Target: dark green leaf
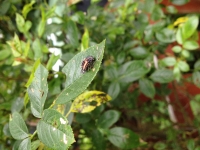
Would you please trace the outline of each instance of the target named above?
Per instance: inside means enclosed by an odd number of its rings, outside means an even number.
[[[97,126],[100,128],[107,129],[105,128],[110,128],[113,124],[117,122],[120,116],[120,113],[118,111],[114,110],[109,110],[105,112],[100,116],[100,117],[97,122]]]
[[[133,48],[130,52],[131,55],[136,58],[141,58],[142,59],[146,57],[147,57],[148,53],[149,54],[148,50],[144,47],[138,46],[140,47]]]
[[[10,132],[13,137],[14,138],[18,140],[21,140],[26,138],[30,135],[28,135],[28,130],[26,125],[23,119],[19,113],[16,112],[12,114],[12,117],[10,123],[9,121],[9,126]]]
[[[150,78],[155,82],[163,83],[167,83],[171,82],[174,78],[173,73],[171,70],[166,69],[162,68],[164,69],[160,69],[156,70],[153,74],[151,74]]]
[[[108,88],[108,94],[113,98],[111,99],[115,99],[118,95],[120,91],[120,87],[119,83],[115,82],[114,82],[110,84]]]
[[[19,150],[31,150],[31,140],[28,138],[25,139],[21,142],[19,146]]]
[[[120,52],[117,56],[117,62],[120,64],[124,62],[126,55],[124,52]]]
[[[48,88],[47,80],[48,72],[46,68],[40,64],[36,70],[34,74],[34,79],[32,81],[31,85],[29,86],[27,90],[31,103],[31,110],[34,116],[40,118],[42,117],[43,109],[45,101],[47,96]]]
[[[128,62],[121,67],[119,71],[119,72],[121,76],[119,78],[120,81],[123,82],[127,83],[132,82],[136,80],[137,80],[142,77],[149,72],[149,69],[147,65],[146,66],[144,61],[137,60],[132,61]]]
[[[60,94],[57,98],[56,101],[57,104],[61,104],[66,103],[72,100],[82,93],[88,86],[91,82],[97,73],[100,67],[103,56],[105,44],[105,41],[103,41],[103,42],[87,49],[87,50],[81,52],[72,58],[64,67],[62,71],[66,74],[67,79],[65,84],[65,88]],[[88,56],[93,56],[96,60],[94,64],[94,66],[90,71],[83,73],[82,74],[81,67],[82,61]]]
[[[0,13],[1,15],[5,15],[9,9],[10,7],[10,3],[11,5],[10,1],[1,1],[0,6]]]
[[[175,41],[175,34],[174,30],[168,29],[169,28],[164,28],[164,29],[158,32],[156,32],[156,36],[157,40],[161,41],[159,42],[167,43],[171,43]]]
[[[106,146],[106,143],[104,137],[100,131],[96,129],[97,130],[93,130],[91,134],[92,140],[94,145],[96,149],[97,150],[105,150]]]
[[[191,40],[187,41],[186,40],[183,44],[183,48],[187,49],[188,50],[197,50],[195,49],[199,48],[199,44],[195,41]]]
[[[196,86],[200,87],[200,72],[198,71],[196,71],[192,73],[192,78],[193,82]]]
[[[83,123],[87,123],[88,122],[92,119],[90,114],[88,113],[83,114],[85,113],[77,113],[76,116],[76,118],[75,118],[77,122],[83,124]]]
[[[45,110],[42,118],[39,122],[37,126],[38,136],[41,141],[47,146],[50,148],[58,150],[65,150],[74,142],[75,142],[73,133],[71,128],[72,127],[68,125],[68,122],[64,116],[57,111],[53,109],[48,109],[46,110]]]
[[[152,81],[145,78],[143,78],[139,80],[139,85],[141,92],[145,95],[150,98],[153,98],[155,94],[155,89],[154,85]]]
[[[155,21],[165,17],[165,16],[160,6],[159,5],[155,5],[155,6],[151,15],[152,20],[156,20]]]
[[[179,69],[184,72],[190,71],[189,70],[190,68],[188,64],[184,61],[179,61],[178,64]]]
[[[196,70],[200,70],[200,59],[196,61],[194,65],[194,69]]]
[[[135,133],[128,129],[120,127],[115,127],[111,129],[110,130],[108,134],[108,140],[113,144],[118,147],[122,149],[132,149],[138,147],[140,142],[139,141],[139,137]]]

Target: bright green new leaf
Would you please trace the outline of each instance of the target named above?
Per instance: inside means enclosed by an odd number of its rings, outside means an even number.
[[[24,19],[20,14],[16,13],[16,20],[17,26],[19,30],[19,31],[23,33],[25,30],[24,31],[25,20]]]
[[[105,128],[110,128],[113,124],[117,122],[120,116],[120,112],[119,112],[115,110],[109,110],[105,112],[99,117],[99,118],[97,122],[97,126],[100,128],[107,129]]]
[[[184,61],[179,61],[177,64],[179,68],[182,72],[186,72],[189,71],[190,68],[188,64]]]
[[[20,144],[18,149],[21,150],[31,150],[31,142],[30,138],[27,138],[23,140]]]
[[[118,95],[120,92],[120,84],[118,82],[114,82],[110,84],[108,88],[108,94],[113,98],[111,99],[115,99]]]
[[[122,66],[121,67],[118,72],[120,73],[120,77],[118,79],[121,81],[119,82],[127,83],[132,82],[136,80],[137,80],[142,77],[149,72],[150,69],[147,64],[144,63],[146,62],[139,60],[136,60],[128,62]]]
[[[21,140],[27,138],[29,136],[27,127],[23,119],[19,113],[17,112],[16,112],[12,114],[12,117],[9,123],[9,126],[10,132],[13,138],[18,139],[16,140]]]
[[[114,145],[122,149],[132,149],[138,147],[140,142],[139,141],[139,136],[130,130],[126,128],[120,127],[115,127],[111,129],[110,128],[108,135],[108,140]]]
[[[50,57],[49,61],[47,63],[46,68],[49,70],[53,69],[52,68],[60,57],[60,55],[55,56],[53,53]]]
[[[181,32],[184,40],[185,40],[192,36],[196,30],[198,26],[199,22],[199,20],[198,16],[194,15],[190,16],[189,16],[187,20],[181,27]]]
[[[181,32],[181,28],[178,28],[177,32],[176,33],[176,41],[179,42],[177,43],[182,45],[184,40],[182,35]]]
[[[150,77],[154,82],[164,83],[168,83],[172,81],[174,79],[173,72],[170,70],[162,68],[163,69],[159,69],[154,72],[153,71],[153,75],[152,73]]]
[[[177,45],[173,47],[172,48],[173,52],[178,53],[180,53],[182,49],[183,48]]]
[[[38,118],[41,118],[42,116],[44,104],[47,96],[48,88],[47,80],[48,72],[46,68],[40,64],[36,70],[34,74],[34,77],[31,84],[30,85],[27,90],[31,103],[31,110],[34,116]]]
[[[26,19],[27,14],[32,10],[32,6],[35,2],[35,0],[32,0],[30,3],[26,4],[23,8],[22,13],[25,19]]]
[[[26,21],[24,26],[24,30],[27,32],[28,32],[32,25],[32,22],[30,21]]]
[[[185,41],[183,44],[183,48],[187,49],[188,50],[195,50],[199,48],[199,46],[198,42],[191,40],[187,40],[189,41]]]
[[[82,38],[81,42],[82,40],[81,47],[82,52],[83,50],[88,48],[89,42],[89,33],[87,28],[86,27],[83,35]]]
[[[93,110],[98,106],[111,100],[111,97],[105,93],[100,91],[89,91],[87,92],[86,92],[78,96],[73,102],[71,106],[70,111],[73,112],[85,113],[89,112]]]
[[[66,77],[67,79],[65,84],[65,88],[60,94],[57,98],[56,101],[57,104],[61,104],[66,103],[72,100],[82,93],[88,86],[96,75],[100,67],[103,56],[105,44],[105,40],[101,43],[91,47],[86,50],[79,53],[72,58],[64,67],[62,71],[66,74]],[[81,69],[81,67],[82,61],[88,56],[93,56],[96,60],[92,69],[88,71],[83,73]]]
[[[183,58],[189,58],[190,56],[190,52],[187,50],[182,50],[181,52],[181,56],[183,56]]]
[[[40,38],[43,34],[45,30],[46,22],[45,20],[41,20],[38,26],[38,35]]]
[[[144,78],[143,78],[139,80],[139,87],[142,93],[147,96],[147,97],[152,98],[154,97],[156,90],[155,92],[155,88],[153,82],[151,80]]]
[[[162,59],[162,61],[165,65],[166,66],[171,67],[169,66],[174,66],[176,63],[176,59],[173,57],[164,57],[166,58]]]
[[[68,149],[70,145],[74,142],[75,142],[73,132],[70,125],[68,125],[68,122],[64,116],[57,111],[53,109],[49,109],[45,110],[43,115],[42,118],[37,125],[37,131],[39,139],[48,147],[52,149],[59,150],[64,150]]]
[[[20,57],[22,52],[21,47],[21,43],[17,34],[15,33],[14,37],[12,41],[9,41],[7,42],[9,46],[10,46],[14,57]]]

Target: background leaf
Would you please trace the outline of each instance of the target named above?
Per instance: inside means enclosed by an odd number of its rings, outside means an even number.
[[[18,149],[21,150],[30,150],[31,148],[31,140],[28,138],[27,138],[23,140],[20,144]]]
[[[163,83],[167,83],[171,82],[174,78],[173,76],[173,72],[171,70],[165,69],[160,69],[156,70],[153,74],[151,74],[150,78],[155,82]]]
[[[154,85],[152,81],[145,78],[143,78],[139,80],[139,87],[142,93],[147,96],[147,97],[152,98],[154,97],[156,90],[155,92],[155,88]]]
[[[26,125],[23,119],[19,113],[17,112],[16,112],[12,114],[12,117],[10,123],[9,121],[9,126],[10,132],[13,137],[14,138],[18,140],[21,140],[26,138],[30,135],[28,135],[28,130]]]
[[[40,64],[37,68],[34,74],[34,78],[31,83],[27,90],[31,103],[31,110],[34,116],[40,118],[41,118],[43,111],[44,104],[47,96],[48,88],[47,80],[48,72],[46,68]]]

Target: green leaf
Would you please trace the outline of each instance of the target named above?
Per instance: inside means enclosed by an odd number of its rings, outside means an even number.
[[[26,125],[23,119],[19,113],[16,112],[12,114],[12,117],[9,123],[9,126],[10,132],[13,138],[18,139],[16,140],[21,140],[26,138],[30,135],[28,135],[28,130]]]
[[[120,52],[117,56],[117,60],[118,64],[122,64],[124,61],[126,57],[126,54],[124,52]]]
[[[32,9],[32,6],[35,2],[35,0],[32,0],[30,3],[26,4],[23,8],[22,13],[24,17],[25,19],[27,15]]]
[[[163,83],[167,83],[171,82],[174,78],[173,76],[173,72],[170,70],[166,69],[162,68],[164,69],[160,69],[156,70],[153,74],[151,74],[150,78],[155,82]]]
[[[89,44],[89,33],[87,28],[86,27],[83,35],[82,38],[81,42],[82,40],[81,45],[81,50],[87,49]]]
[[[31,150],[31,140],[28,138],[27,138],[23,140],[20,144],[18,149],[21,150]]]
[[[23,106],[23,99],[20,97],[17,98],[17,99],[12,102],[11,111],[12,113],[16,112],[20,112],[22,110]]]
[[[185,40],[192,36],[196,30],[198,26],[199,22],[199,20],[198,16],[194,15],[190,16],[189,16],[187,21],[181,26],[181,32],[184,40]]]
[[[154,149],[157,150],[166,150],[166,144],[162,142],[156,142],[158,143],[154,144]]]
[[[136,80],[137,80],[142,77],[149,72],[150,69],[149,69],[147,65],[145,65],[145,62],[140,60],[136,60],[128,62],[122,66],[119,70],[120,75],[119,80],[119,81],[125,83],[123,82],[127,83],[132,82]]]
[[[40,145],[40,141],[38,140],[31,142],[31,150],[37,150]]]
[[[157,40],[161,41],[159,42],[167,43],[171,43],[175,41],[175,34],[174,30],[168,29],[169,28],[165,28],[160,31],[156,32],[156,36]]]
[[[176,14],[178,12],[175,6],[171,5],[170,5],[166,7],[167,12],[172,14]]]
[[[153,98],[155,94],[155,89],[154,85],[152,81],[145,78],[143,78],[139,80],[139,85],[141,92],[145,95],[150,98]]]
[[[112,98],[113,99],[114,99],[119,95],[120,91],[120,86],[118,82],[114,82],[110,84],[108,88],[108,93]]]
[[[192,79],[194,84],[198,87],[200,87],[200,72],[198,71],[194,71],[192,74]]]
[[[88,122],[92,119],[90,114],[88,113],[83,113],[85,114],[81,113],[77,113],[75,117],[75,119],[78,123],[83,124]]]
[[[31,21],[26,21],[24,26],[24,30],[27,32],[28,32],[32,25]]]
[[[62,71],[66,74],[67,79],[65,84],[65,88],[60,94],[57,98],[56,101],[57,104],[61,104],[66,103],[72,100],[82,93],[88,86],[96,75],[100,67],[103,56],[105,45],[105,41],[104,41],[101,43],[91,47],[86,50],[79,53],[72,58],[64,67]],[[81,67],[82,61],[88,56],[93,56],[96,60],[93,67],[90,71],[83,73],[82,74]]]
[[[176,63],[176,59],[173,57],[167,57],[163,59],[162,58],[162,62],[166,65],[165,66],[171,67],[169,66],[174,66]]]
[[[114,145],[122,149],[130,149],[138,147],[140,142],[139,141],[139,136],[135,134],[135,133],[128,129],[120,127],[115,127],[111,129],[110,128],[108,135],[108,140]]]
[[[189,58],[190,56],[190,52],[187,50],[182,50],[181,52],[181,56],[183,56],[183,58]]]
[[[105,128],[110,128],[112,125],[118,121],[120,116],[120,112],[119,112],[115,110],[109,110],[105,112],[99,117],[99,118],[97,122],[97,126],[100,128],[107,129]]]
[[[183,48],[177,45],[173,47],[172,48],[173,52],[178,53],[180,53],[182,49]]]
[[[195,41],[191,40],[187,41],[186,40],[183,44],[183,48],[187,49],[188,50],[197,50],[195,49],[199,48],[199,44]]]
[[[200,70],[200,59],[196,61],[194,65],[194,69],[196,70]]]
[[[143,58],[147,57],[148,53],[149,54],[148,50],[144,47],[138,46],[140,47],[133,48],[130,52],[130,53],[134,58],[138,58],[145,59]]]
[[[177,44],[181,44],[182,45],[184,40],[181,33],[181,28],[178,28],[178,29],[176,33],[176,41],[179,43]]]
[[[38,35],[40,38],[43,34],[45,30],[46,22],[46,21],[42,19],[39,24],[38,27],[38,31],[37,29],[38,33]]]
[[[36,38],[32,44],[32,48],[34,53],[34,58],[35,60],[41,58],[42,58],[43,53],[42,52],[41,44],[39,38]]]
[[[76,24],[71,20],[69,20],[67,21],[66,30],[67,34],[67,38],[72,46],[75,48],[77,48],[79,46],[78,31]]]
[[[1,50],[0,53],[0,61],[1,61],[8,57],[9,55],[10,57],[11,51],[8,49],[3,49],[5,50]]]
[[[48,72],[46,68],[40,64],[36,70],[34,74],[34,78],[31,83],[27,90],[31,103],[31,110],[34,116],[38,118],[41,118],[42,116],[44,104],[47,96],[48,88],[47,80]]]
[[[178,81],[180,81],[181,76],[181,72],[178,66],[176,65],[175,65],[173,70],[174,78]]]
[[[100,131],[96,129],[97,130],[93,130],[91,133],[91,135],[92,141],[96,149],[97,150],[105,150],[106,149],[106,145],[105,138]]]
[[[19,30],[19,31],[23,33],[24,31],[25,20],[24,19],[20,14],[16,13],[16,20],[17,26]]]
[[[151,15],[152,20],[156,20],[155,21],[165,17],[165,16],[160,6],[159,5],[155,5],[153,11]]]
[[[183,5],[189,2],[189,0],[171,0],[172,3],[176,5]]]
[[[184,72],[190,71],[189,70],[190,68],[188,64],[184,61],[179,61],[177,64],[180,70]]]
[[[188,150],[194,150],[195,148],[195,141],[193,139],[189,139],[187,142],[187,146]]]
[[[53,69],[52,68],[60,57],[60,55],[55,56],[53,53],[50,57],[49,61],[47,63],[46,68],[49,70]]]
[[[45,110],[42,118],[37,125],[38,136],[41,141],[48,147],[52,149],[61,150],[65,150],[74,142],[75,142],[73,133],[70,125],[68,125],[68,122],[64,116],[57,111],[53,109],[48,109],[46,110]]]
[[[12,53],[14,57],[20,57],[22,52],[21,49],[21,43],[17,34],[15,32],[14,39],[11,41],[9,41],[7,42],[10,47],[11,47]]]
[[[2,16],[6,14],[10,7],[11,3],[10,1],[1,1],[0,6],[0,15],[2,15]]]

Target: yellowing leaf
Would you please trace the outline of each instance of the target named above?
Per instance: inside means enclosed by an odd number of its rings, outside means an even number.
[[[188,17],[181,17],[179,18],[175,21],[173,25],[176,26],[181,24],[182,23],[186,22],[188,19]]]
[[[98,106],[99,106],[103,103],[105,103],[111,100],[111,97],[107,94],[103,92],[99,91],[90,91],[86,92],[80,95],[73,101],[70,111],[73,112],[85,113],[89,112],[93,110]]]

